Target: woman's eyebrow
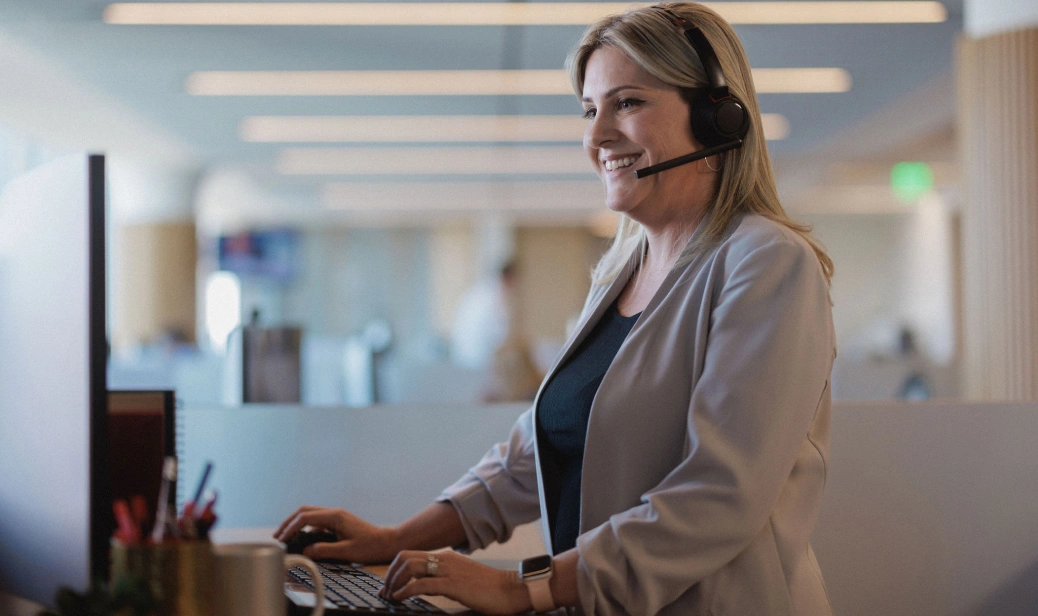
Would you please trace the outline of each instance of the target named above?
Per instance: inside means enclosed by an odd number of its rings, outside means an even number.
[[[619,92],[626,89],[642,90],[647,89],[640,86],[630,85],[621,85],[613,88],[606,92],[603,96],[604,98],[608,98],[613,96]],[[581,102],[592,102],[591,98],[584,96],[586,97],[582,97]]]

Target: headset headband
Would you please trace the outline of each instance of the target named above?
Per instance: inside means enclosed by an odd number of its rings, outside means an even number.
[[[729,91],[725,77],[715,53],[710,43],[700,28],[691,24],[686,20],[665,7],[657,5],[652,7],[659,10],[667,15],[677,27],[681,28],[687,40],[697,54],[702,64],[710,85],[709,90],[709,96],[715,102],[729,96]]]

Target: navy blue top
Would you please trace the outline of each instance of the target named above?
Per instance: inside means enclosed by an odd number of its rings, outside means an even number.
[[[624,317],[620,315],[614,302],[579,347],[555,373],[541,394],[536,414],[538,446],[553,553],[558,554],[574,547],[579,532],[581,473],[589,415],[594,397],[607,370],[639,315]]]

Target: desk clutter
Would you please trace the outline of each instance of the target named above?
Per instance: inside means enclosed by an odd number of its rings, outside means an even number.
[[[177,476],[177,460],[169,456],[164,462],[158,500],[153,517],[145,499],[139,495],[113,501],[115,530],[110,542],[110,567],[108,583],[97,582],[86,595],[63,587],[55,598],[57,612],[44,612],[39,616],[286,616],[286,599],[283,588],[287,570],[306,571],[315,580],[323,576],[312,561],[302,555],[287,555],[282,545],[267,543],[239,543],[214,545],[208,536],[218,519],[215,510],[217,494],[205,491],[213,468],[211,461],[206,464],[191,500],[185,503],[179,514],[170,506],[171,490]],[[312,616],[322,616],[324,609],[323,584],[314,589],[315,603]]]
[[[178,516],[170,508],[171,487],[177,478],[177,459],[169,456],[164,462],[159,499],[153,517],[143,496],[136,495],[126,499],[116,499],[112,506],[116,529],[110,541],[110,574],[107,584],[99,581],[84,595],[63,587],[55,596],[56,612],[45,612],[40,616],[211,616],[218,613],[217,604],[216,559],[208,534],[218,520],[215,510],[216,492],[205,492],[213,464],[207,464],[199,481],[192,500],[186,503]]]

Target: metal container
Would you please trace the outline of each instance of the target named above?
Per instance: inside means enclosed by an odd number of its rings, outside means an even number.
[[[128,546],[113,540],[110,549],[111,558],[110,581],[113,585],[128,577],[136,577],[144,580],[157,604],[155,616],[213,616],[216,612],[217,594],[214,556],[211,543],[203,541],[189,541],[151,546]]]

